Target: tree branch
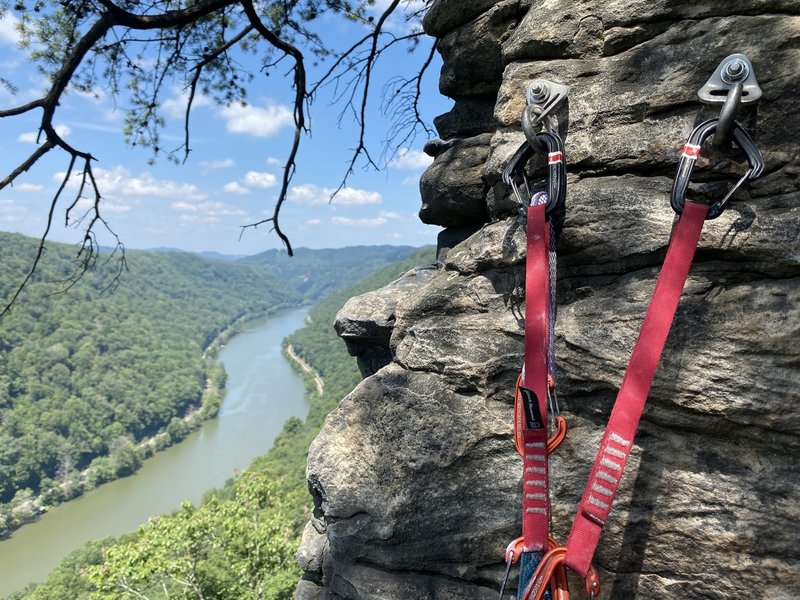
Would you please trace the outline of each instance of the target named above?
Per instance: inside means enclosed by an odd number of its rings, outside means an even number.
[[[189,141],[190,135],[189,127],[190,113],[196,93],[197,84],[199,83],[203,68],[218,58],[236,45],[256,28],[251,23],[238,34],[209,54],[195,66],[194,74],[190,83],[190,91],[185,114],[184,129],[185,136],[184,149],[184,164],[188,158],[190,151]]]
[[[423,121],[419,108],[419,104],[422,93],[422,79],[433,61],[438,42],[434,41],[423,64],[414,77],[410,79],[399,79],[393,93],[388,98],[384,105],[384,114],[392,115],[393,126],[389,129],[389,134],[384,142],[384,153],[387,163],[393,158],[401,148],[414,139],[418,127],[422,127],[428,136],[434,135],[433,130]],[[387,155],[390,145],[395,149]],[[407,130],[406,134],[400,137],[403,130]],[[406,89],[413,86],[413,92]],[[400,107],[393,110],[393,105]],[[387,86],[392,87],[391,80]],[[404,118],[405,113],[411,115]]]
[[[201,84],[203,93],[211,90],[219,104],[245,98],[246,89],[236,82],[240,69],[230,51],[239,45],[246,53],[253,50],[248,37],[254,30],[270,47],[261,67],[272,72],[283,58],[292,58],[294,135],[284,167],[280,190],[271,217],[242,227],[242,231],[270,222],[290,255],[294,254],[289,239],[280,228],[279,217],[296,170],[302,134],[307,133],[306,110],[315,95],[324,86],[333,83],[335,101],[344,104],[343,113],[351,112],[358,125],[357,141],[336,194],[344,188],[360,157],[379,171],[366,142],[367,108],[373,93],[373,70],[384,52],[402,42],[412,42],[422,34],[417,31],[400,36],[384,30],[388,19],[405,0],[392,0],[377,20],[372,30],[341,53],[331,51],[305,22],[325,10],[371,24],[364,16],[368,0],[358,0],[352,10],[347,3],[321,2],[316,10],[312,0],[271,0],[256,4],[254,0],[195,0],[191,3],[156,0],[140,3],[107,0],[54,2],[53,25],[48,20],[51,15],[35,17],[28,32],[34,41],[43,42],[44,51],[36,51],[37,58],[52,69],[50,89],[39,99],[0,112],[0,118],[17,116],[42,108],[39,132],[44,142],[0,182],[0,189],[9,185],[55,147],[70,155],[70,167],[52,201],[46,229],[33,267],[39,264],[56,205],[60,202],[78,158],[84,162],[77,193],[65,211],[67,225],[87,224],[78,257],[85,271],[95,263],[99,246],[93,227],[104,226],[116,237],[100,212],[101,194],[92,171],[93,155],[70,145],[53,127],[54,115],[70,83],[83,91],[93,89],[101,73],[110,86],[115,101],[123,84],[130,84],[133,107],[128,113],[126,134],[133,145],[144,143],[159,152],[159,133],[164,123],[157,111],[169,74],[182,73],[189,95],[184,118],[184,144],[167,153],[172,161],[182,148],[184,163],[190,155],[190,116]],[[406,127],[412,129],[400,142],[407,142],[423,124],[419,109],[422,77],[433,59],[433,47],[416,77],[397,79],[392,96],[409,105],[405,111],[396,108],[397,122],[390,139],[397,140]],[[315,56],[333,56],[333,63],[309,90],[302,48]],[[95,194],[90,208],[76,220],[72,217],[89,186]],[[120,273],[125,265],[124,248],[117,236],[117,247],[122,249]],[[160,30],[164,32],[135,35],[136,31]],[[227,40],[231,28],[237,27],[240,31]],[[30,280],[30,272],[21,287]]]
[[[369,163],[377,170],[380,169],[370,156],[365,141],[366,111],[373,65],[377,55],[378,40],[385,22],[400,3],[400,0],[393,0],[378,20],[372,33],[372,41],[371,48],[366,60],[366,65],[364,69],[364,84],[361,101],[359,124],[359,139],[358,144],[354,151],[345,174],[339,186],[331,196],[331,200],[345,187],[348,177],[353,173],[355,164],[362,152]]]
[[[289,185],[296,169],[296,158],[302,134],[305,130],[305,122],[304,107],[307,97],[306,78],[303,53],[293,45],[281,39],[267,28],[260,19],[256,12],[251,0],[245,0],[243,4],[246,16],[257,31],[271,44],[276,48],[293,57],[295,61],[294,70],[294,82],[295,96],[293,113],[295,126],[293,141],[289,156],[285,164],[280,192],[271,218],[259,221],[242,227],[242,232],[248,228],[255,228],[264,223],[271,222],[274,230],[286,246],[289,257],[294,254],[289,239],[281,230],[278,221],[280,210],[287,197]]]
[[[0,182],[0,189],[2,189],[13,182],[18,176],[27,171],[43,156],[50,150],[56,146],[48,139],[42,144],[22,163]]]
[[[106,8],[108,17],[115,25],[126,27],[137,30],[143,30],[179,27],[211,14],[218,10],[237,3],[237,0],[208,0],[197,2],[183,9],[174,10],[154,15],[138,15],[125,10],[109,0],[97,0],[101,5]]]

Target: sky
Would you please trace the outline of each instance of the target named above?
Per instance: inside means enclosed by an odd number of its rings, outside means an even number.
[[[113,98],[100,86],[90,94],[68,90],[54,119],[57,130],[72,145],[97,157],[93,167],[103,198],[100,211],[128,249],[174,248],[190,251],[211,251],[232,255],[250,255],[283,245],[268,225],[242,231],[241,226],[269,217],[273,210],[293,133],[291,91],[285,78],[257,74],[248,91],[248,104],[216,105],[209,98],[197,97],[192,113],[191,154],[185,163],[177,165],[162,157],[151,163],[152,151],[126,145],[123,138],[126,98]],[[417,215],[420,206],[419,175],[432,160],[421,152],[427,138],[424,132],[376,171],[358,163],[345,188],[330,202],[329,198],[343,178],[358,135],[353,117],[348,114],[337,124],[341,106],[332,105],[335,89],[324,88],[310,108],[311,135],[303,138],[296,172],[279,220],[294,247],[329,248],[368,244],[423,245],[435,243],[439,228],[422,224]],[[0,193],[0,229],[38,237],[44,232],[49,205],[69,165],[69,156],[55,149]],[[16,94],[0,86],[0,108],[7,109],[41,97],[49,84],[19,49],[12,15],[0,20],[0,75],[17,87]],[[368,145],[374,158],[381,158],[390,120],[379,111],[381,87],[389,78],[421,65],[433,41],[426,38],[414,55],[400,48],[383,56],[380,79],[373,84],[373,105],[368,115]],[[4,177],[35,150],[40,110],[0,121],[0,177]],[[188,92],[176,81],[159,101],[167,125],[161,136],[165,147],[177,147],[183,141],[183,114]],[[422,113],[427,124],[453,104],[438,93],[438,78],[441,62],[437,55],[423,83]],[[84,236],[80,226],[64,225],[64,210],[77,193],[77,178],[71,180],[59,207],[49,238],[56,242],[79,243]],[[345,46],[366,33],[366,28],[337,19],[323,18],[318,25],[321,35]],[[409,24],[395,17],[389,28],[402,35]],[[314,80],[327,65],[314,67],[309,59],[309,80]],[[100,243],[110,244],[113,238],[101,234]],[[375,10],[389,2],[380,0]]]

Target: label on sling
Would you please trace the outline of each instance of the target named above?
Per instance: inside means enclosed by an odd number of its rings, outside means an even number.
[[[522,397],[526,424],[526,428],[530,430],[544,430],[544,423],[539,406],[538,399],[534,391],[520,386],[520,390]]]

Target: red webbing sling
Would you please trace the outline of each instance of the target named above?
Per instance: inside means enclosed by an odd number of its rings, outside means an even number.
[[[527,210],[527,236],[524,365],[520,392],[522,401],[516,412],[517,430],[521,432],[521,449],[523,456],[523,512],[522,529],[525,552],[547,550],[549,523],[549,501],[547,447],[547,412],[549,303],[549,245],[550,225],[546,218],[546,203],[530,205]]]
[[[565,549],[557,548],[546,555],[521,597],[527,599],[540,600],[557,565],[562,562],[582,577],[586,577],[604,525],[607,519],[632,447],[633,441],[678,304],[694,255],[709,206],[687,201],[674,233],[651,300],[599,449]],[[586,590],[593,593],[597,590]]]
[[[581,576],[586,574],[600,538],[602,528],[608,517],[633,441],[680,298],[693,258],[708,209],[707,205],[687,202],[672,239],[650,303],[593,466],[566,545],[565,564]]]

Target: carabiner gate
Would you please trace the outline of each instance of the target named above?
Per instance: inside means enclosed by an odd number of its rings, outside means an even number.
[[[693,170],[701,149],[703,142],[717,130],[720,120],[716,118],[703,122],[694,129],[684,147],[671,193],[671,205],[677,214],[682,214],[685,203],[685,199]],[[727,202],[734,192],[746,181],[752,181],[756,179],[762,174],[764,167],[764,161],[763,156],[750,135],[738,123],[734,122],[731,125],[731,132],[736,143],[744,152],[749,164],[749,169],[723,199],[717,201],[710,205],[706,219],[713,219],[722,214]]]
[[[565,212],[566,184],[566,177],[563,142],[559,136],[545,131],[537,134],[537,139],[547,151],[548,175],[546,213],[549,217],[561,221]],[[512,188],[517,199],[522,206],[528,204],[533,195],[530,185],[530,180],[525,168],[528,161],[537,153],[526,140],[517,150],[502,173],[502,179],[504,183]],[[516,179],[521,179],[525,186],[528,199],[523,198],[517,185]]]

